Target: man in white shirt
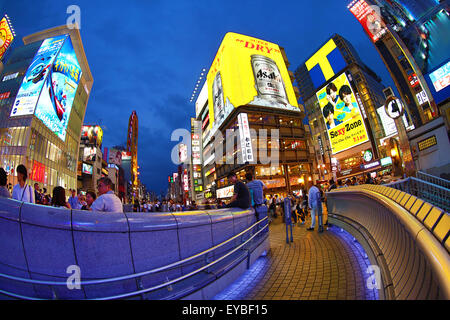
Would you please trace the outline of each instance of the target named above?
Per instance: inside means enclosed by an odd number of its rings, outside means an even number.
[[[12,192],[12,199],[15,199],[19,201],[27,202],[31,203],[35,203],[35,200],[33,188],[30,185],[26,184],[26,179],[27,181],[28,174],[27,170],[25,166],[21,164],[22,165],[18,165],[16,170],[18,179],[18,184],[15,185]]]
[[[103,177],[98,180],[97,187],[100,195],[93,203],[91,207],[91,211],[111,212],[118,213],[123,213],[123,206],[121,200],[116,196],[112,190],[112,181],[107,177]]]

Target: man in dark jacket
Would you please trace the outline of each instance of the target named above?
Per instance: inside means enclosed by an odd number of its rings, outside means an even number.
[[[251,206],[250,197],[250,193],[247,186],[242,182],[238,180],[236,174],[231,172],[228,176],[228,181],[234,184],[234,193],[231,199],[231,202],[226,206],[229,207],[238,207],[242,209],[246,209],[250,207]]]

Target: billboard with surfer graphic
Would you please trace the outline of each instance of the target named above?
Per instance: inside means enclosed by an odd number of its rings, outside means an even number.
[[[65,141],[66,131],[75,94],[82,74],[80,65],[77,58],[69,35],[61,35],[44,40],[26,73],[23,81],[18,93],[11,112],[11,117],[34,114],[53,132],[61,139]]]

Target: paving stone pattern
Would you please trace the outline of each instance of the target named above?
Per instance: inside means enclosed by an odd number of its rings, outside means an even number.
[[[316,230],[312,231],[305,230],[310,226],[311,217],[308,217],[304,225],[293,227],[293,235],[294,241],[287,245],[286,240],[285,225],[279,216],[270,225],[270,251],[266,256],[258,259],[249,270],[227,289],[217,295],[214,299],[227,300],[370,300],[378,298],[376,290],[370,290],[366,288],[366,280],[370,275],[365,272],[369,262],[360,245],[352,241],[353,237],[334,226],[318,234],[316,221]]]

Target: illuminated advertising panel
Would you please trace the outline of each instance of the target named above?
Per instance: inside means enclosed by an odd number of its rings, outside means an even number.
[[[14,33],[12,29],[6,16],[0,20],[0,60],[2,60],[3,56],[10,46],[14,39]]]
[[[39,162],[34,160],[33,162],[33,166],[31,174],[31,180],[37,181],[42,183],[46,183],[45,166],[45,165]]]
[[[308,71],[314,85],[316,89],[318,88],[335,75],[345,68],[347,64],[341,53],[332,38],[326,44],[321,47],[318,51],[305,62],[305,65]]]
[[[4,92],[6,93],[1,93],[0,96],[0,100],[7,99],[10,97],[10,93],[12,92]]]
[[[448,61],[440,67],[431,72],[425,76],[426,81],[428,84],[432,94],[436,102],[439,103],[449,98],[450,96],[450,61]]]
[[[94,147],[85,147],[83,153],[83,161],[96,161],[96,148]]]
[[[122,161],[127,160],[131,160],[131,152],[123,151],[121,153]]]
[[[351,3],[348,7],[352,13],[357,19],[363,27],[366,32],[371,39],[375,43],[388,31],[385,24],[378,13],[375,11],[374,7],[368,5],[366,1],[362,0],[356,0]]]
[[[118,165],[116,166],[121,166],[122,164],[122,151],[112,148],[109,151],[109,158],[108,163]]]
[[[422,151],[431,147],[437,145],[437,139],[435,135],[432,136],[422,140],[417,143],[419,151]]]
[[[93,171],[93,166],[85,163],[83,163],[82,166],[82,173],[84,174],[88,174],[92,175]]]
[[[384,130],[385,132],[385,136],[390,136],[396,134],[397,134],[397,130],[396,126],[395,121],[386,114],[385,108],[384,106],[377,108],[377,113],[378,113]],[[403,122],[407,131],[409,131],[415,128],[413,124],[409,125],[406,116],[405,112],[402,116],[402,118]]]
[[[12,108],[10,116],[12,117],[17,116],[30,115],[34,113],[41,91],[52,68],[54,60],[62,46],[67,36],[65,35],[62,35],[44,40],[39,48],[26,72]]]
[[[192,132],[191,137],[192,162],[195,165],[201,165],[201,128],[202,122],[198,121],[193,118],[191,118],[191,128]]]
[[[387,166],[392,164],[392,158],[390,157],[384,157],[386,158],[382,158],[380,161],[381,166]]]
[[[187,149],[187,145],[185,144],[179,144],[179,161],[180,163],[184,163],[187,159],[187,154],[188,150]]]
[[[208,98],[208,94],[207,83],[205,82],[201,90],[195,103],[196,117],[197,119],[204,106],[206,103]]]
[[[183,181],[184,191],[189,191],[189,179],[187,173],[185,173],[184,175],[183,173]],[[184,171],[186,172],[186,170]]]
[[[359,108],[347,77],[345,73],[343,73],[316,93],[326,126],[332,149],[332,155],[368,141],[369,140],[367,131]]]
[[[66,131],[73,103],[80,79],[81,75],[81,68],[76,56],[70,37],[68,36],[55,60],[44,83],[43,88],[36,107],[35,115],[39,119],[53,132],[64,142],[66,135]]]
[[[212,135],[234,109],[244,105],[253,105],[287,110],[300,111],[297,102],[290,78],[279,45],[262,40],[234,33],[227,33],[221,44],[207,76],[209,117],[210,121],[209,127]]]
[[[239,131],[241,147],[241,151],[243,162],[252,162],[253,160],[253,154],[251,138],[249,125],[247,113],[240,113],[238,116]]]
[[[84,126],[82,127],[81,136],[81,140],[84,144],[88,144],[97,146],[101,148],[102,142],[103,132],[100,126]]]
[[[234,192],[234,186],[231,186],[223,188],[217,190],[216,192],[217,194],[217,198],[220,199],[225,198],[229,198],[233,196]]]

